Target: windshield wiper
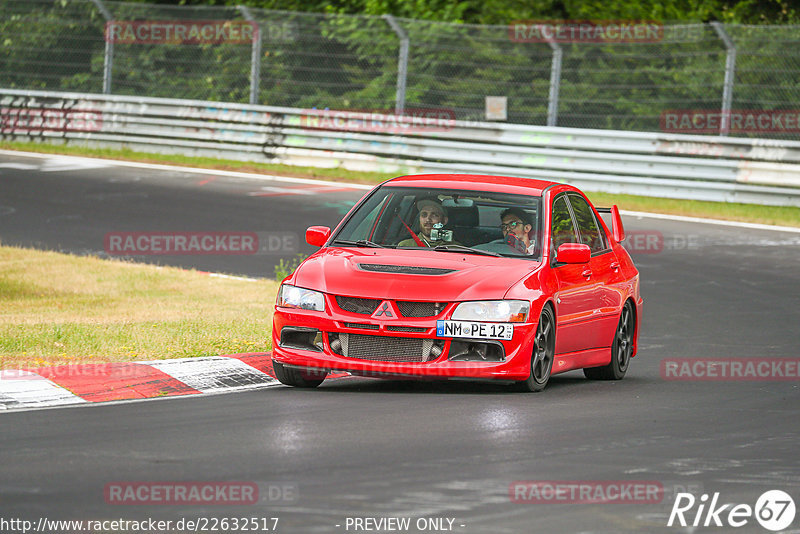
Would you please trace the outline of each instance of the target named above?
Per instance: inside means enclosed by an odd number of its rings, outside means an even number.
[[[383,248],[395,248],[392,246],[388,246],[379,244],[372,241],[363,239],[355,241],[347,240],[342,240],[338,239],[333,242],[333,244],[340,244],[351,245],[360,247]]]
[[[498,257],[502,257],[502,255],[495,252],[478,249],[473,248],[461,245],[452,244],[448,245],[438,245],[432,249],[436,251],[455,252],[460,252],[473,253],[492,256]]]

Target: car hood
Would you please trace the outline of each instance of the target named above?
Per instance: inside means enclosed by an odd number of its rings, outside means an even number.
[[[327,248],[306,259],[289,281],[301,287],[318,290],[331,294],[370,298],[383,298],[397,300],[450,301],[503,298],[512,286],[535,271],[542,264],[528,260],[425,250],[366,249],[360,248]]]

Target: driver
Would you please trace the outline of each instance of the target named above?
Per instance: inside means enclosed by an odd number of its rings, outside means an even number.
[[[416,206],[419,212],[419,220],[420,232],[416,235],[416,239],[412,237],[399,242],[397,247],[412,247],[417,246],[434,247],[439,245],[454,244],[458,244],[453,241],[447,241],[440,239],[432,239],[431,235],[434,225],[445,225],[448,220],[446,209],[437,201],[432,199],[427,198],[418,201]]]

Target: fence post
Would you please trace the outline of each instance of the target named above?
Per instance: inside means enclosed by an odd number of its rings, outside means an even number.
[[[725,45],[727,50],[723,93],[722,102],[722,114],[720,124],[720,136],[727,136],[730,128],[730,115],[731,111],[735,69],[736,55],[737,51],[734,42],[726,32],[722,24],[716,21],[710,23]]]
[[[250,21],[255,23],[255,31],[253,37],[251,56],[250,90],[249,103],[253,105],[259,104],[260,70],[260,64],[262,44],[260,24],[256,20],[247,6],[239,5],[238,8],[246,20]]]
[[[553,51],[548,101],[547,126],[556,126],[557,122],[559,93],[560,89],[560,83],[562,64],[562,58],[563,50],[559,44],[551,38],[547,41]]]
[[[114,51],[113,43],[109,38],[106,32],[104,30],[104,39],[105,43],[104,60],[103,85],[103,94],[111,94],[112,78],[113,57]],[[108,27],[108,23],[113,21],[113,16],[102,2],[102,0],[91,0],[106,20],[106,28]]]
[[[409,47],[409,40],[408,35],[405,31],[396,21],[392,15],[384,14],[383,16],[397,35],[400,40],[400,48],[398,60],[398,71],[396,95],[395,114],[402,115],[404,111],[407,71]]]

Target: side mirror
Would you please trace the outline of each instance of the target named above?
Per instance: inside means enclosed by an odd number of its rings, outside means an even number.
[[[321,247],[326,243],[331,234],[331,229],[326,226],[311,226],[306,231],[305,238],[306,236],[306,242],[312,246]]]
[[[588,263],[591,258],[591,251],[589,246],[585,244],[573,243],[565,243],[558,247],[557,252],[556,261],[560,263],[575,264],[579,264]]]
[[[611,206],[612,226],[612,237],[617,243],[621,243],[625,237],[625,233],[620,214],[618,209],[616,205]]]

